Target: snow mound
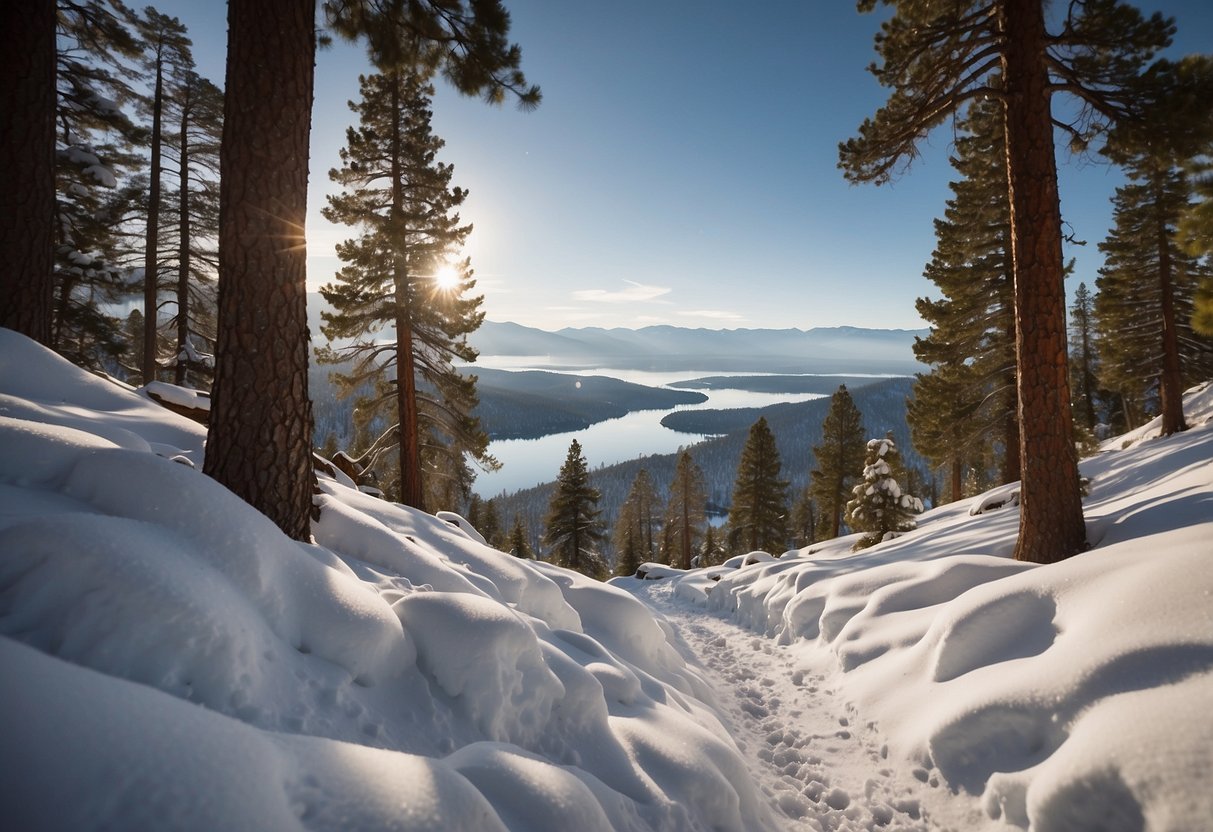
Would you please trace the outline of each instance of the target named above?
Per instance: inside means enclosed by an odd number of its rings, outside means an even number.
[[[1090,550],[1055,565],[1039,566],[1010,561],[1018,522],[1016,484],[924,514],[916,533],[850,556],[848,537],[816,545],[810,553],[719,573],[715,582],[693,575],[669,577],[676,595],[729,615],[735,621],[799,650],[806,668],[836,677],[836,686],[862,719],[873,722],[888,741],[889,758],[973,804],[991,826],[1007,823],[1035,830],[1205,829],[1213,812],[1213,722],[1207,709],[1213,698],[1213,570],[1209,566],[1213,513],[1213,394],[1213,383],[1190,390],[1184,403],[1191,430],[1159,439],[1156,425],[1104,443],[1103,452],[1080,466],[1091,485],[1085,505]]]
[[[0,764],[5,772],[0,813],[14,828],[528,830],[566,828],[602,830],[765,829],[772,821],[715,711],[708,687],[673,644],[671,632],[630,594],[547,564],[523,561],[490,548],[458,516],[435,517],[376,499],[322,475],[313,543],[297,543],[201,472],[204,430],[135,393],[78,370],[22,336],[0,329],[0,737]]]

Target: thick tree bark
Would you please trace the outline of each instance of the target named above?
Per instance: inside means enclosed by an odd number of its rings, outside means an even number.
[[[307,385],[309,339],[306,314],[306,255],[304,234],[315,43],[315,0],[230,0],[228,57],[221,164],[218,338],[205,471],[273,520],[289,537],[309,540],[313,485],[311,444],[312,414]]]
[[[1003,378],[1010,391],[1009,404],[1004,417],[1003,433],[1004,449],[1002,471],[1003,484],[1019,481],[1022,477],[1020,432],[1017,381],[1018,375],[1016,366],[1011,366]],[[1017,316],[1013,315],[1007,329],[1007,336],[1010,342],[1013,355],[1017,355]],[[1007,276],[1014,286],[1014,274]]]
[[[397,405],[399,432],[400,502],[425,511],[420,456],[420,430],[417,405],[416,372],[413,351],[413,336],[408,264],[404,255],[400,255],[395,266]],[[404,197],[402,160],[404,152],[400,121],[401,105],[401,76],[396,72],[392,76],[391,103],[392,130],[391,145],[391,190],[392,196],[391,217],[398,234],[403,234]]]
[[[52,344],[53,246],[55,199],[54,161],[55,157],[56,58],[55,36],[56,6],[54,0],[16,0],[0,4],[0,31],[4,31],[5,47],[0,52],[0,255],[4,264],[0,271],[0,326],[14,329],[45,345]]]
[[[158,329],[158,253],[159,220],[161,196],[161,157],[163,90],[163,60],[157,57],[152,112],[152,130],[151,135],[148,210],[145,238],[144,273],[144,331],[141,367],[143,383],[147,384],[157,379]]]
[[[1157,221],[1157,235],[1162,331],[1163,362],[1160,380],[1160,395],[1162,434],[1168,436],[1188,429],[1183,415],[1182,380],[1174,299],[1173,272],[1170,248],[1172,238],[1161,210],[1163,198],[1160,192],[1156,197],[1156,204],[1160,206]]]
[[[417,407],[416,374],[413,352],[413,333],[408,307],[407,277],[398,275],[396,287],[396,301],[397,307],[396,330],[397,407],[399,428],[400,502],[425,511],[420,459],[420,433]]]
[[[188,139],[190,110],[189,91],[187,86],[186,99],[183,103],[180,130],[179,156],[180,160],[179,229],[178,273],[176,290],[177,302],[177,354],[174,379],[176,385],[183,385],[186,380],[186,372],[188,367],[187,348],[189,336],[189,291],[191,226],[189,211],[189,143]]]
[[[1047,71],[1044,59],[1046,38],[1041,0],[1003,0],[1003,21],[1006,46],[1002,59],[1006,98],[1005,122],[1011,206],[1021,458],[1020,524],[1015,559],[1048,564],[1069,557],[1085,548],[1085,532],[1070,412],[1060,218]]]
[[[950,469],[950,488],[951,496],[950,501],[955,502],[962,498],[963,494],[963,467],[961,462],[958,458],[954,458],[951,462]]]

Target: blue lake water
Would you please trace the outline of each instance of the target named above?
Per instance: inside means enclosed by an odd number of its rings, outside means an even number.
[[[632,412],[622,417],[597,423],[583,430],[550,435],[541,438],[500,440],[490,444],[488,451],[502,463],[502,469],[493,473],[479,472],[473,490],[485,498],[555,480],[572,441],[579,440],[590,469],[648,455],[669,453],[702,440],[705,436],[671,431],[660,424],[661,419],[673,410],[760,407],[782,402],[800,402],[824,397],[818,394],[776,394],[731,390],[702,390],[709,397],[705,403],[665,409]],[[656,387],[710,375],[762,375],[758,373],[724,373],[710,369],[681,372],[660,372],[607,369],[569,371],[569,375],[599,375]],[[512,362],[489,361],[479,362],[483,366],[520,370],[533,368]]]

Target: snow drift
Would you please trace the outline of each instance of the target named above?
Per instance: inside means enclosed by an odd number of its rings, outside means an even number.
[[[713,712],[711,692],[670,642],[660,623],[632,595],[563,570],[499,553],[453,522],[383,502],[322,476],[314,544],[297,543],[201,472],[204,432],[200,427],[107,380],[93,377],[19,335],[0,329],[0,698],[1,818],[16,829],[198,829],[605,830],[762,829],[770,823],[736,749]]]
[[[1037,566],[1010,561],[1019,518],[1012,486],[921,515],[918,530],[852,556],[852,536],[794,552],[772,562],[669,576],[681,598],[720,611],[798,651],[806,669],[836,676],[838,689],[889,741],[888,755],[939,787],[940,801],[974,805],[966,826],[1011,824],[1036,830],[1185,830],[1209,828],[1213,807],[1213,500],[1213,382],[1188,391],[1186,409],[1192,430],[1162,439],[1155,424],[1103,444],[1103,451],[1080,466],[1091,483],[1085,506],[1090,550],[1056,565]]]

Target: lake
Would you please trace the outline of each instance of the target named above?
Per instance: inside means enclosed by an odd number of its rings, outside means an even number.
[[[555,480],[573,439],[579,441],[590,469],[644,456],[669,453],[703,440],[706,436],[673,431],[661,425],[659,420],[674,410],[762,407],[783,402],[801,402],[824,397],[818,394],[759,393],[740,390],[700,390],[708,397],[706,402],[667,409],[635,411],[621,417],[597,423],[583,430],[555,434],[535,439],[514,439],[493,441],[487,450],[503,464],[501,470],[492,473],[478,472],[474,492],[486,498]],[[603,368],[590,370],[568,370],[567,375],[599,375],[654,387],[660,387],[705,376],[752,376],[764,374],[751,372],[723,372],[713,369],[678,372],[660,372]],[[540,369],[534,365],[524,366],[516,359],[489,357],[476,363],[481,366],[513,370]],[[543,370],[554,371],[549,365]]]

